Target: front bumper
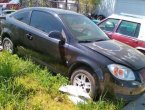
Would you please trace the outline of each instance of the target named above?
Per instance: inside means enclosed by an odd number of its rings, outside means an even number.
[[[102,81],[100,88],[101,86],[101,90],[103,93],[107,91],[111,96],[115,96],[116,99],[122,99],[128,101],[134,100],[141,96],[144,92],[145,94],[145,82],[143,83],[130,82],[126,83],[122,83],[124,82],[122,81],[119,82],[112,78],[112,76],[111,76],[107,73],[104,78],[105,78],[103,82]],[[132,84],[132,87],[131,85],[130,87],[128,83],[130,83],[130,85]]]
[[[115,84],[112,89],[113,89],[114,94],[117,99],[123,99],[127,101],[134,100],[141,96],[144,92],[145,94],[145,85],[140,86],[136,87],[126,87],[124,86],[126,85],[122,86]]]

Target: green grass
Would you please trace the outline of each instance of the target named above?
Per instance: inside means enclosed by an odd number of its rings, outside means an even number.
[[[20,58],[16,55],[12,55],[6,52],[1,52],[0,55],[0,110],[117,110],[121,108],[124,104],[121,102],[116,102],[108,101],[105,99],[100,99],[99,101],[95,102],[88,102],[88,104],[80,104],[76,106],[69,100],[68,99],[66,95],[59,92],[58,90],[61,85],[64,85],[69,83],[68,79],[64,77],[59,74],[55,76],[52,75],[46,68],[42,69],[37,65],[33,64],[30,60],[24,60]]]

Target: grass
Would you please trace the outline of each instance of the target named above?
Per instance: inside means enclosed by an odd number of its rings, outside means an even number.
[[[88,102],[88,104],[79,104],[76,106],[70,101],[66,95],[59,92],[58,90],[61,85],[64,85],[69,83],[68,79],[64,77],[59,74],[55,76],[52,75],[46,68],[42,69],[37,65],[33,64],[30,60],[24,60],[20,58],[16,55],[12,55],[6,52],[1,52],[0,55],[0,110],[117,110],[121,109],[124,104],[121,102],[115,102],[109,101],[105,99],[100,99],[99,101],[95,102]]]

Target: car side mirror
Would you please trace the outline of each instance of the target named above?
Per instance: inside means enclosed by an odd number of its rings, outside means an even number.
[[[57,31],[53,31],[49,33],[49,37],[60,40],[60,44],[63,45],[64,45],[66,40],[63,36],[61,32]]]

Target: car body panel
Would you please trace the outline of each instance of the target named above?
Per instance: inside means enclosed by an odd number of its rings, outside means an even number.
[[[124,35],[117,33],[113,33],[111,36],[111,38],[119,41],[131,46],[135,48],[142,45],[140,45],[141,43],[137,38],[133,38],[129,36]]]

